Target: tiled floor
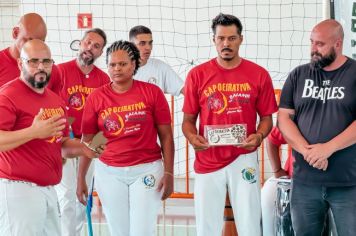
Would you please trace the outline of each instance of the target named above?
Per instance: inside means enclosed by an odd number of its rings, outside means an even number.
[[[163,205],[160,211],[157,221],[157,236],[196,236],[195,228],[194,204],[192,199],[168,199]],[[93,229],[93,234],[96,236],[110,236],[105,218],[102,212],[102,208],[94,204],[92,213]],[[87,224],[82,232],[82,236],[88,236]]]

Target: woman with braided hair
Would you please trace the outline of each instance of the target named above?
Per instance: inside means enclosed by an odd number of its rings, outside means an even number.
[[[155,231],[158,211],[162,200],[166,199],[173,192],[173,168],[174,148],[169,107],[164,95],[157,86],[132,79],[139,66],[140,54],[135,45],[127,41],[116,41],[107,49],[106,60],[108,68],[108,72],[112,82],[97,89],[88,97],[84,110],[82,125],[83,142],[90,143],[94,136],[101,130],[108,141],[105,149],[95,164],[95,178],[96,188],[104,210],[111,234],[117,236],[156,235]],[[91,160],[82,158],[79,167],[77,194],[79,200],[85,205],[88,190],[85,181],[85,175]],[[157,143],[157,134],[160,140],[161,148]]]

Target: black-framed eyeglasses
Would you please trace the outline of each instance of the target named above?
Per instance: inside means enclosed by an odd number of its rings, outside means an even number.
[[[42,63],[43,66],[46,67],[50,67],[54,64],[54,60],[49,58],[42,59],[34,58],[26,59],[28,58],[20,58],[24,61],[31,67],[34,68],[36,68]]]

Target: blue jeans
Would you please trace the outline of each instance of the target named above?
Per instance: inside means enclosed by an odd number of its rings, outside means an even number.
[[[336,231],[339,236],[344,236],[355,235],[356,229],[356,186],[346,187],[336,187],[314,186],[307,185],[295,182],[292,183],[291,203],[291,209],[293,226],[296,236],[316,236],[321,235],[328,210],[331,209],[334,217]]]

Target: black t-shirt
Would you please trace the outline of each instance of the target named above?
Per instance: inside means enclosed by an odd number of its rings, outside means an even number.
[[[280,103],[280,108],[295,109],[295,121],[301,133],[309,144],[324,143],[332,139],[346,129],[356,119],[356,61],[349,58],[341,67],[336,70],[328,72],[311,68],[309,63],[298,67],[291,72],[284,85],[281,96]],[[328,167],[326,171],[319,170],[310,166],[303,158],[301,154],[293,150],[293,154],[295,158],[293,179],[295,181],[313,185],[334,186],[351,186],[356,185],[356,145],[352,145],[342,150],[336,152],[328,159],[329,163]]]

